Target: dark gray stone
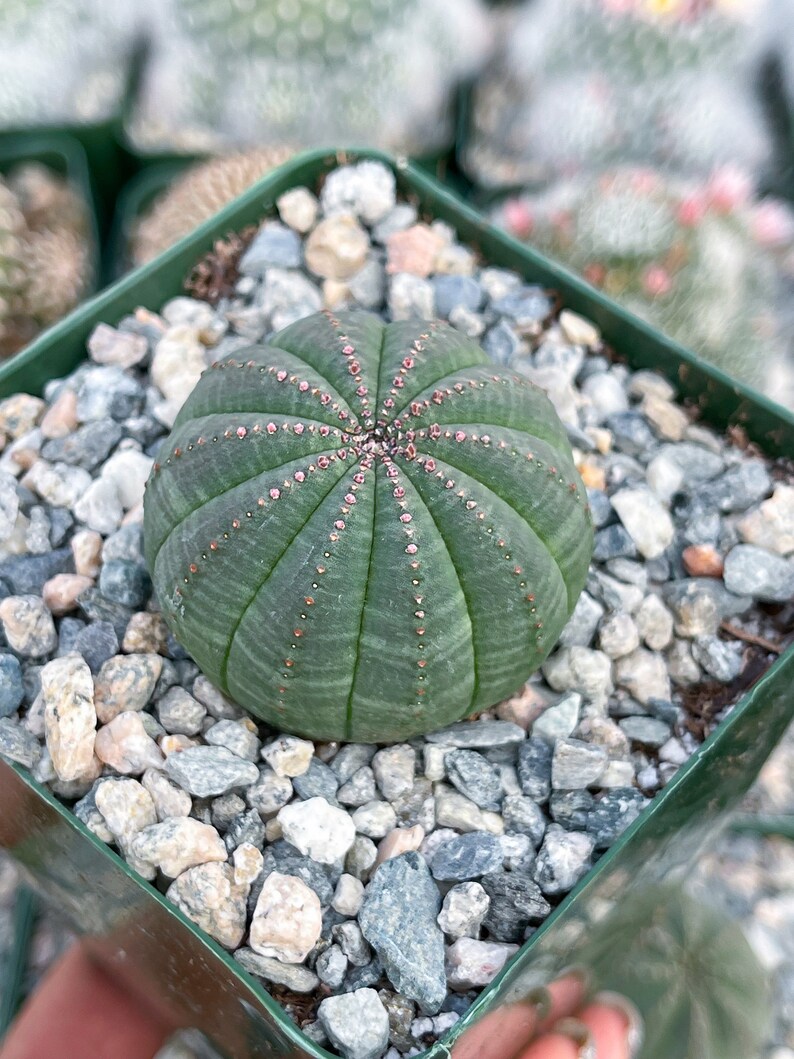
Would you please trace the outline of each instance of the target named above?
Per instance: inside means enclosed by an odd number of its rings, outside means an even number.
[[[14,714],[23,701],[24,697],[24,686],[21,666],[17,658],[10,654],[0,653],[0,718],[7,718]]]
[[[75,524],[75,520],[70,511],[66,508],[61,507],[59,508],[52,508],[48,511],[50,522],[50,544],[53,549],[60,549],[70,536]]]
[[[0,578],[8,584],[14,594],[19,595],[35,594],[40,595],[45,582],[57,574],[74,572],[74,563],[71,548],[67,547],[39,555],[23,555],[13,556],[0,562]]]
[[[596,849],[607,849],[637,817],[649,802],[635,787],[611,788],[597,801],[588,815],[585,827],[594,840]]]
[[[539,738],[530,738],[519,747],[518,764],[518,775],[522,790],[525,795],[540,804],[547,802],[551,791],[551,774],[553,751],[552,745]]]
[[[595,528],[600,528],[605,526],[616,518],[616,514],[606,493],[600,490],[588,487],[587,492],[588,500]]]
[[[339,786],[339,779],[331,768],[313,756],[306,772],[301,775],[292,778],[292,784],[295,791],[301,799],[307,800],[314,797],[321,797],[333,805],[338,805],[336,794]]]
[[[550,298],[541,287],[527,286],[509,293],[493,302],[493,309],[497,312],[514,320],[519,327],[539,331],[542,324],[552,311],[553,305]]]
[[[601,562],[620,557],[634,558],[637,554],[636,547],[631,537],[621,524],[613,524],[597,531],[595,537],[593,559]]]
[[[134,612],[133,608],[106,599],[96,587],[92,587],[81,593],[77,601],[80,609],[91,622],[101,622],[111,624],[119,641],[122,642],[129,620]]]
[[[102,419],[87,423],[65,437],[47,441],[42,447],[41,454],[43,458],[52,462],[61,462],[92,471],[105,461],[122,437],[121,427],[112,419]]]
[[[493,940],[514,944],[523,940],[524,931],[530,923],[542,921],[551,909],[548,901],[544,898],[538,885],[522,873],[499,871],[483,877],[480,882],[490,899],[490,904],[483,923]]]
[[[503,796],[501,781],[498,771],[480,754],[475,751],[463,749],[455,749],[446,754],[445,763],[449,781],[463,794],[484,809],[497,811]]]
[[[551,795],[549,806],[549,814],[555,822],[567,830],[578,831],[584,830],[594,803],[593,795],[585,789],[578,790],[556,791]]]
[[[99,579],[99,590],[104,598],[118,604],[135,609],[140,609],[145,605],[152,591],[152,582],[145,567],[129,560],[117,559],[103,562]]]
[[[267,847],[264,853],[264,866],[261,878],[264,878],[273,871],[298,877],[317,894],[322,906],[329,906],[333,898],[335,883],[335,871],[330,867],[316,862],[305,856],[284,840],[279,840]]]
[[[58,645],[57,654],[62,656],[68,654],[77,650],[75,644],[82,631],[86,628],[86,624],[81,619],[66,616],[61,619],[58,629]]]
[[[525,732],[517,725],[507,721],[485,719],[467,722],[460,722],[439,731],[429,733],[425,736],[426,742],[437,743],[453,747],[477,749],[499,747],[522,743],[525,738]]]
[[[240,948],[233,955],[245,970],[266,981],[283,986],[295,993],[306,994],[314,992],[319,984],[318,976],[305,966],[294,964],[288,964],[274,958],[266,957],[248,948]]]
[[[606,418],[606,425],[613,434],[615,448],[621,452],[634,456],[640,456],[657,444],[656,437],[645,419],[640,413],[632,411],[614,413]]]
[[[400,993],[417,1002],[423,1011],[430,1013],[438,1011],[447,993],[446,984],[444,937],[436,921],[441,905],[440,894],[423,858],[418,853],[408,852],[385,862],[379,867],[366,891],[358,920],[365,937],[375,950],[392,984]]]
[[[442,317],[448,318],[455,307],[461,306],[474,312],[478,311],[483,302],[484,294],[480,283],[470,276],[441,274],[436,276],[432,280],[435,292],[437,314]]]
[[[438,850],[432,860],[431,869],[434,878],[443,881],[460,881],[476,879],[501,867],[503,858],[502,847],[496,835],[474,832],[461,835],[449,841]]]
[[[87,625],[76,635],[73,645],[73,649],[82,656],[93,673],[98,673],[103,663],[118,653],[119,647],[119,639],[113,625],[107,621],[96,621]]]
[[[302,260],[302,247],[300,234],[277,221],[267,221],[261,228],[241,258],[239,268],[241,275],[262,277],[268,268],[299,268]]]
[[[483,347],[490,357],[499,364],[508,365],[522,350],[522,341],[520,337],[507,321],[501,320],[488,331],[482,342]]]
[[[143,549],[143,533],[141,524],[132,524],[121,527],[107,538],[103,545],[102,554],[103,564],[112,560],[127,560],[141,565],[145,564]]]
[[[240,845],[247,842],[261,850],[265,841],[265,826],[258,812],[253,809],[238,815],[230,824],[224,837],[226,847],[230,854]]]

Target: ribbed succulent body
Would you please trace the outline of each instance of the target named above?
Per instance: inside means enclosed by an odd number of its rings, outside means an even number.
[[[272,169],[288,160],[294,152],[288,147],[274,147],[234,154],[209,160],[189,169],[185,174],[178,177],[163,195],[157,198],[152,207],[136,226],[132,242],[132,257],[136,265],[143,264],[157,256],[241,194]]]
[[[749,201],[750,182],[735,170],[718,171],[711,180],[699,183],[677,181],[653,170],[626,167],[595,175],[586,175],[554,185],[548,192],[511,199],[495,211],[497,221],[538,248],[569,265],[641,317],[738,378],[760,386],[781,399],[775,368],[782,359],[790,327],[783,314],[785,248],[792,246],[794,219],[787,207],[771,200],[756,205]]]
[[[445,324],[410,321],[390,324],[364,313],[319,314],[285,328],[266,346],[253,347],[208,369],[184,406],[147,485],[144,509],[146,555],[166,621],[211,680],[249,710],[280,728],[319,738],[387,742],[444,725],[512,694],[550,652],[584,584],[592,548],[592,524],[563,427],[546,395],[517,374],[497,372],[479,347]]]

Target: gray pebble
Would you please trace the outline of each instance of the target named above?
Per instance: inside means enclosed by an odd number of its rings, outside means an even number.
[[[437,1012],[447,994],[443,935],[436,921],[441,905],[439,893],[423,858],[417,853],[409,852],[382,863],[366,891],[359,915],[359,922],[365,937],[376,951],[391,982],[400,993],[418,1002],[423,1012]]]
[[[618,722],[621,729],[631,741],[653,748],[657,748],[663,745],[670,737],[670,725],[663,721],[652,717],[633,716],[624,718]]]
[[[37,738],[24,728],[7,717],[0,717],[0,756],[29,768],[33,768],[37,763],[41,755],[41,747]]]
[[[556,824],[551,824],[547,830],[543,844],[538,853],[535,870],[535,878],[544,894],[555,895],[568,892],[590,868],[594,842],[592,836],[580,832],[568,831]]]
[[[0,718],[9,717],[15,713],[23,701],[24,693],[22,670],[18,659],[10,654],[0,653]]]
[[[550,907],[536,882],[521,873],[499,871],[482,877],[481,884],[491,902],[483,922],[492,939],[502,942],[518,942],[523,940],[524,931],[529,924],[539,922],[549,913]]]
[[[518,765],[518,775],[523,793],[537,803],[542,804],[548,800],[551,789],[551,778],[553,747],[543,739],[533,737],[525,741],[519,748]]]
[[[306,800],[316,797],[323,798],[332,805],[338,805],[337,792],[339,785],[338,778],[331,768],[313,756],[308,768],[302,775],[292,777],[292,785],[299,798]]]
[[[431,865],[431,870],[434,878],[441,881],[462,881],[475,879],[501,867],[503,858],[502,849],[498,838],[494,835],[479,833],[468,833],[460,836],[443,845],[434,856]]]
[[[295,993],[302,994],[314,993],[320,983],[319,977],[305,966],[285,963],[277,959],[260,955],[249,948],[235,950],[234,957],[246,971],[268,982],[283,986]]]
[[[199,746],[185,749],[168,757],[165,766],[166,772],[184,790],[199,797],[213,797],[239,787],[245,787],[256,782],[259,777],[259,771],[253,763],[244,760],[223,747]]]
[[[464,749],[454,749],[445,756],[446,771],[450,782],[464,795],[481,808],[498,811],[502,796],[502,787],[499,771],[478,752]]]
[[[574,831],[585,830],[590,812],[594,804],[594,796],[584,788],[576,790],[553,791],[549,803],[549,813],[554,822],[567,830]]]
[[[426,742],[438,743],[453,747],[478,749],[513,745],[523,743],[525,738],[525,731],[512,722],[495,720],[480,720],[468,722],[460,722],[449,727],[426,735]]]
[[[603,747],[576,739],[557,740],[553,752],[551,781],[554,789],[565,790],[584,788],[596,783],[605,770],[608,760],[607,752]]]
[[[587,817],[586,830],[594,839],[596,849],[600,850],[607,849],[639,815],[649,801],[635,787],[617,788],[609,789],[595,804]]]
[[[542,840],[545,830],[547,821],[540,806],[530,798],[523,795],[505,797],[502,813],[506,831],[515,832],[529,836],[536,848]]]
[[[787,559],[752,544],[739,544],[730,551],[725,560],[724,567],[724,582],[727,589],[738,596],[746,595],[765,602],[787,602],[794,594],[794,559]]]

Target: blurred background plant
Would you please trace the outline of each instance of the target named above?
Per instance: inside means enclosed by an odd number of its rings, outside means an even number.
[[[794,0],[420,0],[116,0],[6,0],[0,7],[0,129],[0,149],[13,130],[65,128],[81,140],[92,164],[100,224],[106,236],[115,210],[114,233],[105,250],[104,273],[107,278],[157,255],[291,154],[304,148],[367,145],[413,156],[468,193],[514,235],[559,258],[675,339],[780,400],[794,404],[794,275],[790,214],[768,191],[794,198]],[[16,260],[18,234],[13,226],[1,236],[8,249],[3,275],[5,356],[72,305],[91,283],[53,284],[46,270],[46,241],[27,242],[23,264]],[[73,234],[71,250],[61,254],[57,277],[65,281],[78,258]],[[715,187],[738,200],[717,208],[708,199]],[[19,316],[21,281],[30,303]]]
[[[59,319],[76,306],[91,284],[93,253],[88,207],[77,188],[39,163],[29,162],[15,167],[0,182],[0,357],[10,356],[29,342],[40,330]]]
[[[553,182],[543,191],[512,196],[495,208],[494,219],[512,234],[568,265],[642,318],[736,377],[791,403],[794,399],[786,353],[786,337],[782,314],[791,274],[794,243],[794,213],[779,200],[753,201],[751,184],[743,172],[728,166],[714,171],[708,180],[684,180],[654,169],[624,167],[602,172],[586,172]]]

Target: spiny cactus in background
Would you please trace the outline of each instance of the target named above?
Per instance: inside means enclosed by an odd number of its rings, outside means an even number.
[[[11,171],[5,179],[0,179],[0,357],[10,356],[34,337],[38,332],[70,311],[84,294],[91,279],[92,251],[89,232],[87,208],[78,192],[65,181],[39,164],[27,163]]]
[[[583,587],[592,550],[592,522],[564,429],[545,393],[514,373],[496,371],[480,347],[444,323],[411,321],[386,324],[367,313],[321,313],[305,319],[207,370],[182,409],[152,471],[144,501],[145,551],[165,620],[210,679],[242,705],[280,728],[316,738],[387,742],[436,728],[497,702],[519,687],[552,649]]]
[[[143,264],[157,256],[245,191],[271,170],[287,161],[295,152],[289,147],[274,147],[215,158],[192,167],[182,175],[160,196],[136,225],[131,242],[131,256],[135,265]]]
[[[767,980],[755,954],[738,925],[722,911],[693,898],[676,885],[649,886],[617,904],[613,913],[594,925],[589,942],[576,951],[576,961],[589,969],[594,989],[613,991],[629,998],[639,1010],[644,1020],[643,1059],[669,1059],[672,1055],[703,1059],[749,1059],[762,1053],[772,1014]]]
[[[794,221],[788,208],[772,200],[751,204],[749,180],[736,170],[723,169],[703,184],[675,181],[653,170],[625,168],[597,176],[581,176],[558,184],[546,192],[509,199],[495,211],[495,220],[512,233],[571,267],[641,317],[738,378],[765,388],[781,400],[777,370],[782,368],[785,340],[775,309],[782,293],[786,250],[792,248]]]
[[[481,0],[283,0],[167,0],[153,12],[152,49],[128,132],[141,149],[220,150],[285,143],[308,147],[360,142],[405,152],[426,153],[440,149],[452,139],[454,91],[459,81],[473,73],[486,54],[488,25]]]
[[[758,177],[771,160],[771,142],[754,81],[761,50],[756,0],[735,3],[703,0],[539,0],[502,16],[501,47],[476,87],[464,164],[480,182],[490,185],[535,184],[582,169],[632,162],[662,166],[676,173],[707,176],[716,165],[738,163]]]
[[[119,110],[126,85],[137,23],[137,5],[125,0],[109,3],[105,0],[4,0],[0,5],[0,129],[44,124],[100,122]]]
[[[17,321],[24,306],[24,295],[27,278],[24,240],[25,220],[15,196],[8,186],[0,179],[0,356],[7,355],[6,351],[16,340],[18,329]]]
[[[286,0],[280,4],[243,0],[177,0],[178,10],[189,32],[205,39],[214,51],[237,55],[242,51],[282,59],[306,58],[333,63],[343,59],[361,45],[366,46],[383,22],[409,19],[414,15],[415,0]]]

